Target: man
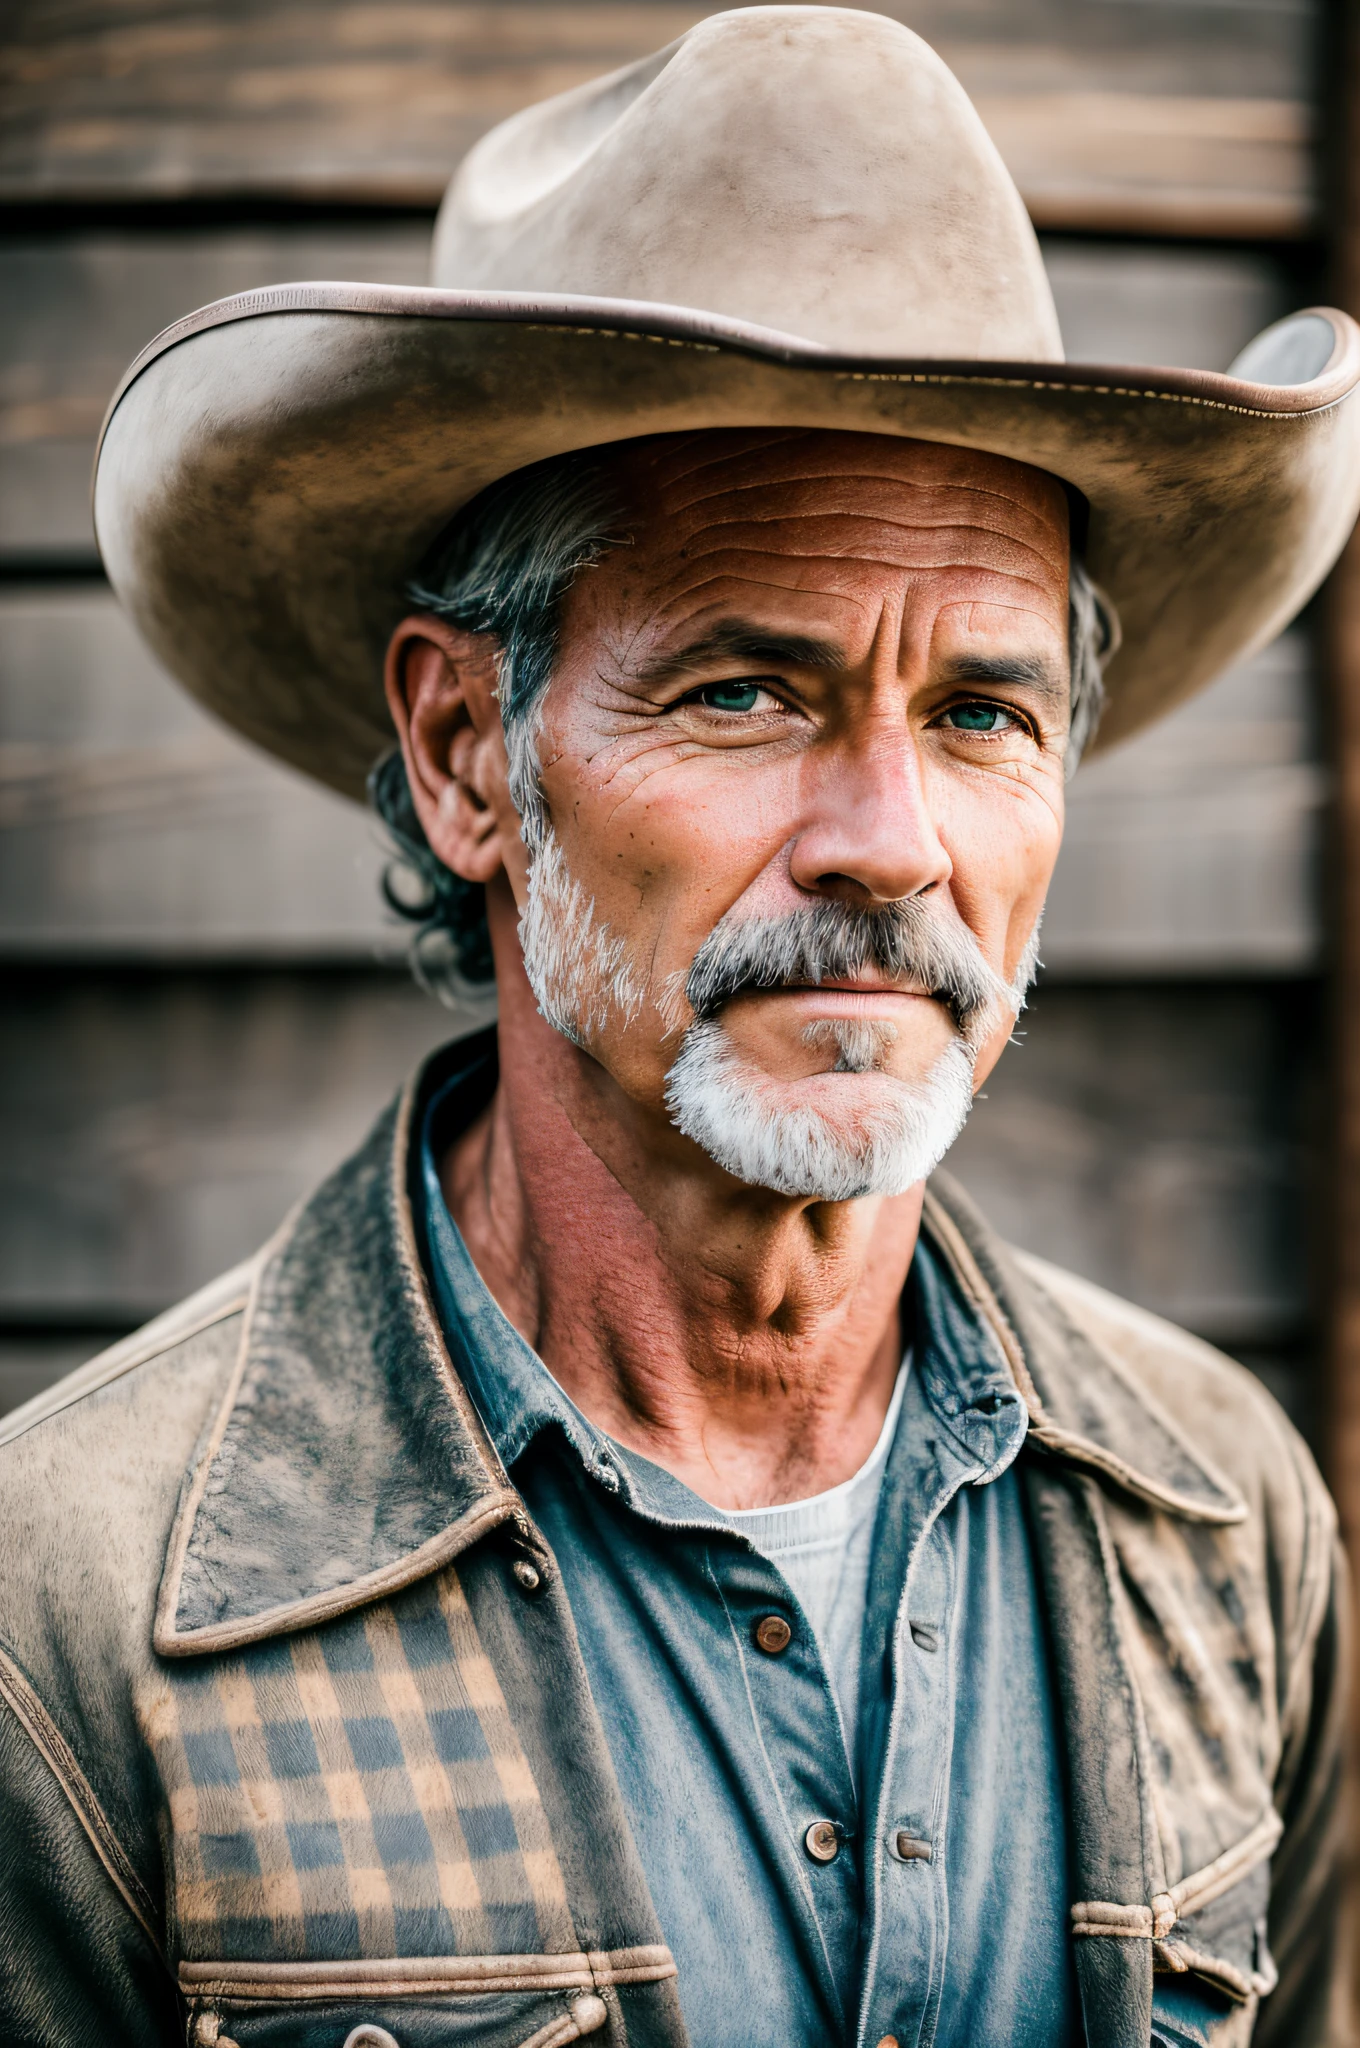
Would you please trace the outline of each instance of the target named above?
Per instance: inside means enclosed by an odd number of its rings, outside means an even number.
[[[1306,313],[1256,342],[1233,378],[1067,371],[1034,239],[1011,184],[956,84],[917,38],[874,15],[771,7],[713,18],[647,63],[517,117],[471,153],[440,219],[434,292],[312,286],[225,302],[164,335],[130,372],[105,430],[95,511],[112,580],[188,687],[278,753],[353,792],[367,775],[416,877],[393,876],[429,981],[496,980],[498,1028],[437,1054],[364,1146],[253,1261],[12,1418],[3,1465],[9,1536],[0,1585],[5,2041],[548,2048],[580,2038],[706,2047],[1335,2042],[1348,2038],[1335,1930],[1343,1595],[1329,1505],[1306,1452],[1255,1381],[1196,1341],[1000,1244],[948,1181],[927,1185],[1024,1004],[1071,771],[1109,689],[1108,731],[1129,731],[1279,626],[1326,571],[1354,515],[1360,337],[1341,314]]]

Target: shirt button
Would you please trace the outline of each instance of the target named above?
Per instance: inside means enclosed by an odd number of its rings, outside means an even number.
[[[897,2037],[888,2035],[881,2038],[877,2045],[877,2048],[899,2048]]]
[[[352,2030],[345,2039],[344,2048],[399,2048],[397,2041],[385,2028],[372,2023],[363,2023]]]
[[[532,1596],[540,1590],[542,1585],[542,1576],[538,1568],[528,1559],[520,1558],[512,1565],[512,1575],[519,1589],[527,1595]]]
[[[922,1861],[927,1862],[933,1860],[933,1846],[930,1841],[916,1836],[905,1830],[897,1830],[890,1838],[890,1852],[896,1860],[904,1862]]]
[[[841,1844],[841,1830],[833,1820],[822,1819],[813,1822],[808,1828],[804,1837],[805,1848],[809,1856],[819,1864],[830,1864],[838,1856]]]
[[[786,1618],[778,1614],[769,1614],[759,1619],[754,1630],[754,1639],[758,1648],[767,1655],[777,1656],[787,1648],[792,1638],[792,1629]]]

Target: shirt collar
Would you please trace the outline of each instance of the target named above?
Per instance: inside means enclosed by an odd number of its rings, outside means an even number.
[[[528,1520],[468,1385],[481,1359],[534,1359],[479,1282],[445,1328],[433,1301],[416,1225],[422,1197],[421,1142],[425,1105],[448,1081],[462,1077],[479,1107],[495,1083],[494,1031],[435,1053],[353,1156],[294,1213],[254,1263],[237,1359],[188,1473],[167,1555],[152,1640],[163,1656],[225,1650],[317,1624],[387,1595],[444,1566],[503,1523]],[[915,1274],[932,1341],[916,1350],[933,1409],[975,1463],[995,1462],[998,1417],[1009,1438],[1026,1411],[1029,1440],[1042,1451],[1157,1509],[1210,1525],[1242,1521],[1247,1505],[1144,1390],[1131,1363],[1077,1322],[1032,1268],[1019,1263],[942,1175],[926,1200]],[[590,1431],[567,1403],[560,1426]],[[639,1461],[631,1457],[619,1485],[636,1485]]]
[[[480,1051],[430,1098],[421,1125],[419,1174],[415,1187],[416,1225],[440,1318],[457,1368],[508,1472],[541,1432],[555,1427],[596,1481],[654,1520],[691,1526],[723,1525],[725,1518],[682,1482],[646,1458],[617,1444],[585,1417],[493,1301],[444,1202],[438,1167],[446,1147],[468,1128],[489,1101],[497,1080],[494,1055]],[[987,1484],[1009,1466],[1023,1443],[1029,1417],[997,1335],[957,1288],[928,1245],[920,1244],[907,1297],[913,1345],[926,1401],[967,1464],[978,1468],[977,1484]]]

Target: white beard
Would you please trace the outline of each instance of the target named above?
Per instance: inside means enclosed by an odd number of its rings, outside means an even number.
[[[626,941],[597,919],[594,901],[570,875],[560,844],[550,826],[545,822],[530,861],[526,899],[518,926],[525,970],[542,1016],[569,1040],[583,1048],[616,1011],[626,1024],[640,1012],[645,995],[629,963]]]
[[[800,1082],[781,1082],[739,1055],[718,1018],[690,1023],[666,1080],[666,1103],[674,1125],[738,1180],[796,1198],[830,1201],[902,1194],[932,1172],[961,1132],[971,1108],[975,1052],[996,1018],[988,1014],[950,1042],[923,1080],[908,1083],[881,1070],[886,1051],[898,1034],[890,1022],[825,1020],[808,1027],[806,1043],[834,1040],[838,1053],[835,1069]],[[543,1017],[573,1043],[585,1048],[614,1015],[626,1024],[640,1014],[649,991],[631,963],[627,941],[596,916],[594,901],[570,875],[560,845],[546,819],[535,837],[519,931],[527,977]],[[1037,924],[1008,995],[1018,1013],[1038,962]],[[670,1005],[658,999],[657,1008],[666,1017]]]
[[[912,1084],[878,1071],[873,1084],[874,1099],[864,1100],[864,1087],[837,1075],[819,1075],[806,1082],[777,1082],[741,1057],[717,1019],[689,1027],[667,1079],[667,1106],[676,1127],[737,1179],[787,1196],[829,1201],[902,1194],[930,1174],[960,1133],[972,1106],[974,1052],[962,1037],[955,1036],[923,1080]],[[789,1102],[796,1090],[824,1097],[828,1088],[853,1094],[844,1103]]]

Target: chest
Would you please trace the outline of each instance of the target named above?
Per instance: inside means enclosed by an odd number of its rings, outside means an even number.
[[[171,1943],[195,2043],[229,2039],[246,2048],[337,2048],[359,2029],[355,2042],[549,2048],[614,2024],[620,2040],[645,2020],[650,2039],[678,2039],[670,1990],[675,1967],[660,1941],[593,1743],[587,1701],[578,1694],[560,1596],[527,1600],[507,1559],[489,1553],[325,1627],[166,1669],[141,1716],[162,1789]],[[595,1799],[596,1829],[582,1825],[581,1792]]]

